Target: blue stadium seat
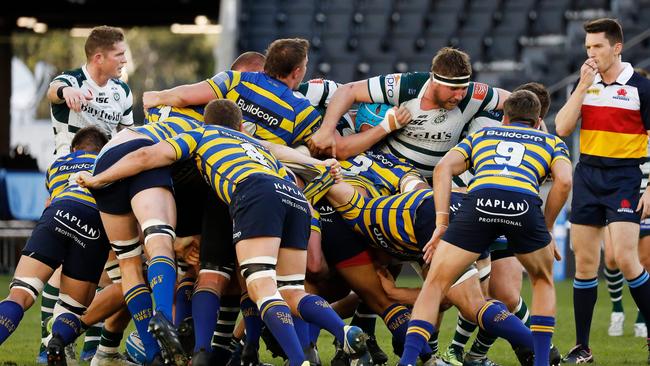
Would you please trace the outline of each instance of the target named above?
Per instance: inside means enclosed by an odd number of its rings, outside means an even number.
[[[480,61],[483,56],[483,50],[484,46],[482,34],[470,32],[471,33],[460,34],[456,37],[452,38],[451,42],[453,46],[458,48],[462,50],[467,53],[470,57],[472,62]]]
[[[483,12],[484,15],[488,15],[493,13],[500,5],[500,0],[472,0],[469,5],[469,11],[474,12],[478,11]]]
[[[503,11],[530,11],[534,6],[537,0],[505,0],[502,7]]]
[[[318,64],[318,73],[327,78],[340,83],[346,83],[355,80],[356,68],[357,63],[356,58],[350,57],[345,57],[341,58],[332,58]]]
[[[517,60],[519,53],[519,35],[515,34],[493,34],[489,39],[490,44],[486,51],[486,56],[490,61],[501,60]]]
[[[280,32],[300,32],[311,31],[315,24],[313,12],[300,9],[294,10],[286,10],[280,11],[276,17],[278,20]]]
[[[433,4],[433,0],[396,0],[394,4],[397,11],[414,11],[423,12],[428,10]]]
[[[427,17],[428,26],[425,32],[428,37],[434,35],[439,36],[443,36],[447,38],[454,34],[458,28],[459,23],[458,14],[454,12],[438,12],[434,13],[430,13]]]
[[[389,13],[393,8],[393,0],[357,0],[357,9],[363,13],[372,12],[376,12]],[[353,1],[347,0],[351,2]]]
[[[536,36],[550,34],[563,34],[565,29],[565,12],[568,8],[568,3],[564,0],[546,0],[541,3],[539,8],[535,11],[536,17],[531,29],[532,33]]]
[[[424,13],[420,12],[396,12],[395,15],[398,21],[393,24],[392,33],[402,36],[409,36],[413,37],[421,33],[423,28],[424,22]]]
[[[379,75],[394,73],[395,71],[395,65],[396,57],[392,55],[375,55],[377,56],[365,58],[357,64],[357,75],[356,79],[363,79]]]
[[[416,38],[411,36],[397,35],[393,35],[390,39],[389,43],[390,51],[397,55],[401,58],[409,58],[413,56],[420,51],[416,48]]]
[[[351,27],[351,14],[347,12],[338,12],[336,13],[331,13],[324,15],[324,22],[322,26],[322,31],[323,35],[335,35],[345,35],[349,34]]]
[[[492,26],[493,19],[491,14],[487,14],[480,11],[476,11],[468,14],[466,19],[460,31],[467,32],[471,32],[484,34],[488,33]]]
[[[325,56],[340,56],[351,52],[352,50],[348,48],[348,41],[349,37],[345,35],[323,35],[322,40],[321,48],[322,52]]]
[[[512,10],[508,10],[501,13],[501,18],[499,24],[494,28],[494,32],[500,34],[511,34],[522,35],[526,33],[528,25],[530,21],[529,16],[529,10],[521,9],[516,9]]]
[[[319,6],[320,4],[321,9],[328,10],[342,11],[351,12],[354,8],[354,2],[349,0],[321,0]],[[301,0],[304,1],[306,0]]]
[[[404,60],[408,67],[407,72],[430,72],[431,67],[432,59],[434,55],[437,50],[430,52],[424,52],[416,56]]]
[[[366,34],[383,35],[387,31],[389,24],[389,13],[367,13],[363,15],[363,20],[360,25],[359,34]]]
[[[581,10],[588,9],[610,9],[610,1],[608,0],[576,0],[574,4],[573,5],[573,9]]]
[[[377,34],[366,33],[368,34],[361,34],[358,38],[358,51],[360,56],[368,58],[369,57],[378,57],[388,51],[388,44],[385,37],[380,34],[376,35]]]

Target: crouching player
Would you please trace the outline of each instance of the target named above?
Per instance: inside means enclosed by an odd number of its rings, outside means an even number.
[[[86,127],[77,132],[71,143],[72,152],[56,160],[47,171],[46,185],[50,195],[49,202],[23,251],[10,285],[9,297],[0,303],[0,346],[17,327],[25,311],[31,307],[55,269],[62,265],[61,288],[59,298],[54,308],[55,319],[53,323],[51,337],[47,346],[48,365],[66,365],[64,348],[87,328],[80,318],[92,300],[110,248],[94,199],[87,189],[78,186],[75,180],[76,173],[92,171],[97,154],[109,139],[96,127]]]
[[[571,166],[566,145],[557,137],[535,129],[539,122],[540,102],[532,92],[522,90],[513,93],[505,102],[505,118],[503,127],[489,127],[469,136],[447,154],[434,170],[436,228],[425,248],[425,259],[431,263],[431,269],[415,304],[407,335],[405,350],[400,361],[400,365],[412,365],[427,337],[435,329],[432,323],[437,319],[440,302],[454,280],[469,265],[500,235],[504,235],[531,277],[533,288],[531,327],[535,356],[535,366],[547,366],[549,362],[549,350],[555,322],[555,295],[552,275],[553,253],[552,237],[549,233],[561,208],[565,202],[571,186]],[[453,222],[449,223],[449,205],[452,177],[472,168],[476,174],[470,183],[468,193]],[[479,325],[485,325],[494,319],[503,319],[508,310],[498,306],[484,306],[477,315]],[[542,215],[539,185],[552,172],[554,180]],[[518,332],[513,327],[508,333]]]

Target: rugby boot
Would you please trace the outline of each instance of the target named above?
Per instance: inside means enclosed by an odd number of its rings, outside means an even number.
[[[340,343],[335,340],[334,342],[335,348],[335,353],[330,363],[331,366],[349,366],[351,361],[349,355],[348,355],[344,352],[343,348],[340,344]]]
[[[211,365],[211,354],[204,349],[200,349],[199,351],[193,353],[192,360],[192,366],[207,366]]]
[[[170,321],[160,312],[157,312],[151,319],[148,326],[148,330],[158,342],[161,348],[161,352],[164,359],[174,365],[179,366],[185,366],[189,362],[188,358],[185,354],[176,329]]]
[[[550,366],[559,366],[561,363],[562,358],[559,350],[555,345],[551,345],[551,347],[549,355],[549,362]]]
[[[470,359],[472,358],[466,356],[463,362],[463,366],[500,366],[486,357],[479,359]]]
[[[185,354],[191,354],[194,348],[195,339],[194,336],[194,332],[193,319],[190,317],[181,321],[178,327],[178,336]]]
[[[108,353],[98,349],[91,361],[89,366],[136,366],[139,365],[128,360],[126,356],[118,352],[114,352]]]
[[[515,346],[517,347],[513,347],[513,349],[518,360],[521,365],[522,366],[533,366],[534,362],[534,354],[533,350],[527,348],[522,346]]]
[[[61,338],[57,336],[52,337],[47,346],[47,362],[48,366],[67,366],[65,351],[65,347]]]
[[[322,364],[316,344],[312,343],[310,343],[310,345],[304,350],[305,356],[310,366],[322,366]]]
[[[261,338],[263,339],[267,349],[271,354],[273,358],[280,357],[286,360],[287,358],[285,352],[267,327],[263,327],[261,334]]]
[[[374,365],[385,365],[388,361],[388,357],[386,353],[381,349],[376,340],[375,336],[368,336],[370,337],[366,340],[366,344]]]
[[[445,352],[441,356],[442,360],[448,364],[454,366],[463,366],[463,350],[458,347],[449,346]]]
[[[425,366],[448,366],[449,364],[444,361],[437,355],[431,355],[428,359],[424,360],[424,358],[422,365]]]
[[[145,365],[143,366],[163,366],[167,365],[162,356],[162,355],[159,354],[155,356],[155,357],[151,362],[143,364]]]
[[[565,356],[562,360],[562,363],[570,364],[594,363],[594,359],[590,349],[581,345],[577,345],[571,349]]]
[[[368,351],[368,348],[366,342],[368,337],[359,327],[346,325],[344,328],[344,341],[343,348],[344,352],[350,356],[352,360],[352,363],[358,366],[371,366],[373,365],[371,357]]]

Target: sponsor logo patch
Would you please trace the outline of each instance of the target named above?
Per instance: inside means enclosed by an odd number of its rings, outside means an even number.
[[[472,98],[475,99],[484,100],[487,95],[489,88],[487,84],[475,82],[474,85],[473,93],[472,94]]]

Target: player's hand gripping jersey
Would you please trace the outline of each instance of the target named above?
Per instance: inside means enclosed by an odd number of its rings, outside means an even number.
[[[404,127],[387,137],[383,150],[391,153],[400,158],[408,159],[425,177],[430,177],[437,162],[466,135],[471,126],[474,116],[481,111],[494,110],[498,104],[498,93],[494,88],[482,83],[470,82],[466,95],[460,102],[456,108],[449,110],[443,108],[430,110],[421,110],[420,105],[423,96],[429,84],[430,73],[403,73],[401,74],[391,74],[370,78],[368,82],[370,95],[374,103],[386,103],[396,106],[405,105],[412,117],[412,121]]]
[[[283,83],[263,73],[249,72],[224,71],[207,80],[218,99],[230,99],[241,109],[243,117],[243,124],[249,133],[259,139],[287,146],[293,146],[306,143],[317,129],[321,120],[321,116],[315,108],[300,94],[290,89]]]
[[[565,143],[558,137],[539,130],[534,130],[514,123],[507,126],[486,128],[469,136],[453,149],[465,156],[467,165],[475,174],[469,185],[468,192],[487,188],[500,189],[538,196],[539,192],[539,186],[545,179],[550,172],[550,168],[557,160],[565,160],[570,163],[568,149]]]

